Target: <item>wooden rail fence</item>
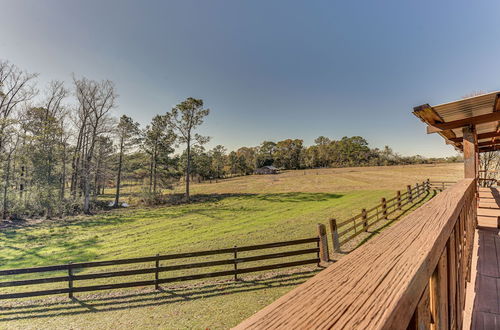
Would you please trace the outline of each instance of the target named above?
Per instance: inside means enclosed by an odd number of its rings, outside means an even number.
[[[430,189],[436,191],[442,192],[456,183],[456,181],[429,181]]]
[[[234,276],[234,280],[238,280],[238,275],[256,272],[310,264],[319,264],[328,261],[328,250],[326,230],[324,225],[318,224],[318,237],[248,246],[235,246],[231,248],[165,255],[159,255],[146,257],[90,262],[72,263],[40,267],[0,270],[0,276],[7,277],[20,274],[35,274],[62,271],[68,274],[64,276],[60,276],[6,281],[0,281],[0,288],[6,288],[20,286],[28,286],[49,283],[65,283],[65,287],[47,290],[40,290],[9,293],[0,293],[0,299],[6,299],[61,294],[67,294],[71,299],[74,293],[144,286],[153,286],[158,290],[160,284],[225,276]],[[150,273],[154,278],[137,281],[84,286],[77,286],[78,281],[130,276]],[[229,270],[164,278],[159,277],[163,273],[178,270],[203,268],[204,267],[227,265],[233,268]],[[213,261],[208,261],[185,264],[162,266],[160,261],[210,256],[231,254],[232,258]],[[113,271],[85,274],[76,274],[83,269],[118,265],[141,264],[146,263],[146,268]],[[248,256],[240,256],[244,252],[315,243],[314,247],[304,248],[287,251]],[[289,262],[284,262],[252,267],[241,268],[240,265],[264,260],[279,259],[294,256],[300,256],[312,254],[316,256]],[[147,264],[155,265],[149,268]]]
[[[240,324],[234,329],[463,329],[463,314],[467,282],[470,277],[472,249],[476,222],[476,183],[474,179],[464,179],[444,191],[394,225],[309,280],[291,291]]]
[[[422,195],[428,193],[432,186],[430,181],[428,180],[421,183],[416,183],[414,187],[408,185],[405,192],[397,191],[395,196],[389,199],[383,198],[379,204],[369,209],[362,209],[360,213],[344,221],[338,222],[336,218],[329,219],[329,224],[332,237],[333,247],[335,252],[340,252],[342,246],[359,235],[367,231],[382,220],[387,220],[388,216],[398,211],[402,211],[405,206],[409,204],[413,204],[417,203]]]

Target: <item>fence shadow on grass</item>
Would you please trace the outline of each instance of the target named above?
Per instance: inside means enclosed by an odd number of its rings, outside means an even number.
[[[382,226],[378,227],[374,231],[369,231],[369,235],[362,240],[357,244],[356,248],[362,245],[377,235],[383,230],[391,225],[398,220],[402,219],[403,217],[417,208],[421,206],[421,203],[427,199],[433,199],[437,194],[436,190],[431,190],[420,197],[417,202],[413,204],[410,208],[405,209],[396,216],[388,221]]]
[[[139,209],[130,208],[126,212],[120,211],[105,212],[91,216],[77,217],[65,219],[57,219],[42,221],[17,221],[0,228],[0,239],[4,244],[3,248],[7,251],[16,249],[18,264],[11,259],[5,259],[0,256],[0,262],[5,264],[10,263],[9,268],[22,267],[27,264],[31,266],[42,266],[63,261],[83,262],[94,260],[100,257],[98,253],[100,245],[106,243],[99,237],[103,235],[99,229],[104,226],[118,225],[157,218],[173,219],[183,217],[190,214],[198,214],[209,218],[216,219],[220,217],[220,212],[260,211],[261,203],[213,204],[229,198],[235,198],[276,203],[276,207],[280,207],[278,203],[317,202],[332,200],[344,196],[339,194],[295,192],[291,193],[271,193],[261,194],[239,193],[215,194],[194,194],[190,205],[183,205],[173,212],[169,205],[163,205],[156,207],[147,207]],[[50,254],[38,252],[47,249],[47,245],[56,246],[59,252]],[[34,247],[21,248],[22,245]],[[88,233],[87,237],[81,233]]]
[[[108,296],[95,297],[95,295],[88,297],[74,297],[73,299],[41,300],[25,304],[18,302],[7,304],[0,304],[0,322],[28,319],[68,316],[89,313],[96,313],[157,306],[208,298],[256,291],[270,288],[289,287],[300,284],[318,273],[320,269],[296,272],[292,274],[284,274],[264,279],[258,279],[240,280],[236,282],[230,280],[213,282],[180,287],[162,288],[158,291],[141,292],[122,294],[118,293]]]

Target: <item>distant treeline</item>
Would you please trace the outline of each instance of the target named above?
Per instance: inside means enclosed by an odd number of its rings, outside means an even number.
[[[331,167],[382,166],[414,164],[423,164],[453,162],[463,161],[460,156],[441,158],[428,158],[421,156],[401,156],[394,152],[387,145],[384,149],[370,148],[366,140],[360,136],[344,137],[338,141],[322,136],[317,138],[313,146],[304,146],[303,140],[297,139],[288,139],[276,142],[266,141],[255,147],[241,147],[235,151],[227,152],[226,148],[220,145],[208,151],[199,146],[193,148],[191,157],[192,163],[191,176],[199,181],[213,180],[236,176],[253,174],[257,168],[265,166],[273,166],[283,170],[289,170]],[[126,174],[128,182],[147,182],[148,174],[143,164],[147,162],[147,155],[139,151],[127,155],[127,162]],[[172,177],[180,178],[185,170],[183,166],[186,154],[174,156],[169,160],[170,166],[163,166],[158,174],[160,182],[168,183]]]
[[[196,128],[202,125],[210,110],[204,108],[202,100],[190,97],[162,115],[156,115],[146,127],[142,128],[131,118],[124,115],[117,119],[112,116],[112,109],[116,107],[117,94],[114,84],[110,80],[98,81],[74,77],[72,86],[68,87],[61,81],[53,81],[40,93],[36,83],[37,74],[31,74],[6,61],[0,61],[0,175],[2,179],[0,194],[0,210],[3,219],[24,216],[59,216],[81,212],[89,213],[100,205],[98,196],[104,193],[103,189],[113,187],[114,207],[120,206],[120,188],[124,181],[143,186],[141,197],[144,202],[155,203],[161,199],[163,191],[182,181],[185,185],[185,200],[189,202],[189,180],[215,180],[231,176],[252,174],[256,168],[269,165],[282,169],[410,164],[459,161],[457,157],[442,159],[429,159],[419,156],[404,157],[394,153],[388,146],[381,150],[370,148],[366,140],[358,136],[332,140],[321,135],[312,146],[304,146],[303,140],[291,139],[275,142],[265,141],[256,147],[245,147],[229,152],[221,144],[208,151],[204,146],[210,139],[196,133]],[[181,145],[183,151],[179,154],[173,153]]]

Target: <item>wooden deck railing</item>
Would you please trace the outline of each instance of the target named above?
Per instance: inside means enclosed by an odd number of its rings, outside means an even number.
[[[379,235],[251,317],[240,324],[237,329],[389,329],[460,329],[462,325],[466,283],[470,273],[471,252],[476,218],[476,185],[473,179],[464,179],[449,188]]]

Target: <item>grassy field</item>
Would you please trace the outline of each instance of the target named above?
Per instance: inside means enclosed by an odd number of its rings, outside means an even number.
[[[355,168],[290,171],[281,174],[232,178],[215,183],[193,184],[192,193],[203,197],[191,205],[155,207],[134,207],[103,213],[95,216],[27,223],[16,227],[3,227],[0,233],[1,269],[56,264],[60,263],[135,257],[229,247],[311,237],[316,235],[316,224],[332,217],[342,220],[378,202],[383,196],[393,196],[395,191],[428,178],[436,180],[458,180],[462,175],[462,164],[441,164],[435,165]],[[80,294],[73,302],[63,297],[0,302],[0,328],[212,328],[227,328],[241,321],[314,274],[314,267],[306,267],[299,270],[253,275],[238,283],[225,279],[169,286],[159,293],[147,288],[138,290],[130,289],[101,294]]]

